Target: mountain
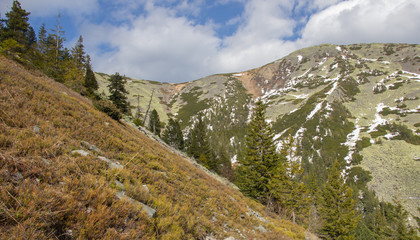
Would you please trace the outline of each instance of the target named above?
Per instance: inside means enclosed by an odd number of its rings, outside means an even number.
[[[130,124],[115,121],[93,107],[91,101],[35,70],[28,70],[0,55],[0,239],[231,239],[305,239],[305,229],[266,211],[265,207],[255,201],[245,197],[231,184],[200,166],[179,152],[149,137]]]
[[[323,45],[301,49],[281,59],[261,67],[244,72],[212,75],[195,81],[178,84],[162,83],[128,78],[127,87],[134,114],[138,106],[143,117],[152,94],[151,109],[157,110],[163,122],[167,122],[169,116],[179,119],[186,137],[200,111],[204,113],[210,134],[210,141],[216,152],[226,152],[233,163],[240,157],[240,149],[243,147],[247,121],[255,99],[262,98],[268,105],[267,113],[275,131],[278,147],[281,148],[281,139],[289,135],[294,136],[297,154],[295,158],[301,160],[305,170],[306,182],[320,187],[325,182],[328,169],[337,158],[346,168],[347,179],[359,195],[362,202],[367,188],[375,190],[378,199],[390,202],[399,201],[414,217],[420,217],[420,189],[417,185],[420,180],[420,98],[420,45],[412,44],[356,44],[347,46]],[[100,86],[100,91],[107,95],[106,85],[109,75],[96,73]]]

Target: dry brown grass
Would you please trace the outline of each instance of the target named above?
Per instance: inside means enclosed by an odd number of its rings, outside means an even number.
[[[132,127],[115,121],[92,107],[90,101],[63,86],[35,72],[29,72],[15,63],[0,57],[0,239],[201,239],[210,235],[218,239],[232,236],[238,239],[304,239],[304,229],[265,212],[264,206],[244,197],[239,191],[219,182],[185,159],[145,136]],[[91,151],[89,156],[72,155],[71,150],[82,149],[81,141],[87,141],[102,150],[101,155],[125,165],[123,169],[112,169],[104,162],[97,159],[97,154]],[[157,212],[154,218],[149,218],[142,208],[125,199],[120,199],[115,195],[121,186],[116,186],[115,180],[123,183],[127,196],[154,208]],[[250,207],[259,213],[270,222],[261,221],[247,214]],[[254,229],[261,224],[268,232]]]

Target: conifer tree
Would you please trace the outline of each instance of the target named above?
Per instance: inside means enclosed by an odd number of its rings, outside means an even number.
[[[193,157],[199,162],[211,170],[216,171],[217,165],[210,146],[207,133],[206,126],[203,120],[203,114],[199,113],[197,117],[197,122],[194,127],[191,131],[189,135],[188,144],[189,142],[188,150],[188,154]]]
[[[88,93],[93,93],[93,91],[98,89],[99,87],[95,76],[93,71],[92,70],[90,61],[90,57],[88,54],[86,58],[87,59],[86,64],[86,71],[84,81],[84,85],[87,89]]]
[[[14,39],[18,43],[24,46],[29,46],[29,42],[27,37],[27,33],[29,29],[29,24],[28,22],[30,13],[23,9],[22,8],[18,0],[14,0],[12,6],[11,11],[7,12],[6,15],[7,19],[5,21],[5,26],[2,32],[1,37],[1,41],[8,39]]]
[[[83,42],[83,37],[81,36],[79,36],[79,38],[72,50],[71,49],[72,57],[76,66],[79,70],[83,70],[84,65],[85,67],[86,59],[85,52]]]
[[[149,130],[155,135],[160,136],[161,129],[161,125],[159,116],[156,110],[154,108],[153,111],[151,113],[149,123]]]
[[[165,130],[162,135],[162,139],[169,145],[177,149],[182,150],[184,149],[184,141],[182,132],[180,127],[179,122],[171,118],[170,118],[166,127]]]
[[[273,201],[272,193],[269,185],[273,182],[273,177],[282,177],[285,175],[285,171],[279,163],[279,156],[276,151],[276,147],[273,141],[274,134],[269,123],[266,122],[265,115],[266,107],[260,99],[255,105],[255,108],[251,118],[246,138],[246,145],[243,158],[239,159],[240,164],[237,169],[237,178],[236,183],[243,193],[254,198],[259,200],[265,204],[271,204]]]
[[[127,114],[129,113],[129,106],[130,106],[128,101],[127,98],[128,91],[125,89],[125,85],[126,81],[123,76],[119,75],[119,73],[115,73],[115,74],[111,76],[109,81],[108,88],[110,93],[109,100],[111,100],[114,104],[122,113]]]
[[[355,209],[355,202],[352,195],[352,189],[346,185],[345,181],[341,173],[338,160],[336,160],[333,166],[329,170],[328,180],[327,181],[324,188],[321,193],[319,209],[320,215],[323,221],[323,226],[320,232],[326,239],[355,239],[354,231],[358,224],[360,218]]]

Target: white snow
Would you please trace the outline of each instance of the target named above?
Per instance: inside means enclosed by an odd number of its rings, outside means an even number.
[[[297,95],[289,94],[292,96],[296,98],[297,99],[305,99],[310,95],[306,94],[303,94]]]
[[[231,163],[234,164],[237,162],[237,155],[234,155],[231,159]]]
[[[338,51],[342,51],[341,47],[340,46],[336,46],[336,48]]]
[[[338,67],[338,63],[334,64],[331,68],[332,69],[334,69]]]
[[[295,108],[297,109],[294,109],[287,114],[289,114],[293,113],[298,110],[299,110],[299,108]]]
[[[241,73],[235,73],[237,74],[233,74],[233,76],[240,77],[244,75]]]
[[[359,136],[362,129],[363,128],[358,125],[355,126],[357,127],[352,132],[348,134],[346,138],[348,140],[342,145],[344,145],[349,147],[349,151],[347,156],[344,159],[346,160],[347,164],[350,164],[352,159],[352,156],[356,147],[356,143],[359,139]],[[356,123],[357,125],[357,123],[359,119],[356,119]]]
[[[333,91],[335,91],[338,85],[338,81],[334,82],[333,86],[326,94],[326,95],[330,95]]]
[[[233,146],[235,138],[234,136],[230,138],[230,144]]]
[[[397,132],[395,133],[389,133],[384,136],[387,140],[390,140],[395,137],[399,135],[399,133]]]
[[[324,102],[325,101],[318,103],[312,111],[307,117],[306,119],[309,120],[321,109],[322,105]]]
[[[389,122],[385,119],[381,118],[380,114],[378,113],[380,112],[387,106],[383,104],[385,103],[379,103],[376,107],[376,111],[375,118],[370,126],[368,131],[366,132],[368,133],[372,132],[380,125],[385,125]]]
[[[302,55],[298,55],[297,58],[298,58],[298,62],[301,62],[302,58],[303,59]]]

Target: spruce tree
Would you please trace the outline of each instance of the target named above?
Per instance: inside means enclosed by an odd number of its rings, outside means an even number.
[[[130,106],[128,101],[127,98],[128,91],[125,89],[125,85],[126,81],[123,76],[119,75],[119,73],[115,73],[115,74],[111,76],[109,81],[108,88],[110,93],[109,100],[113,102],[116,107],[123,113],[125,114],[129,114]]]
[[[189,135],[188,144],[189,142],[188,150],[188,154],[196,159],[200,163],[207,167],[207,168],[211,170],[216,171],[217,167],[209,142],[207,133],[206,126],[203,120],[203,114],[199,113],[197,117],[197,121]]]
[[[79,70],[83,70],[84,65],[85,67],[86,59],[85,52],[83,42],[83,37],[81,36],[79,36],[79,38],[72,50],[71,49],[72,57],[76,66]]]
[[[87,59],[86,64],[86,71],[84,81],[84,85],[87,89],[88,94],[89,93],[92,93],[99,88],[94,72],[92,70],[90,61],[90,57],[88,54],[86,58]]]
[[[149,130],[155,135],[160,136],[161,129],[161,125],[159,116],[156,110],[154,108],[153,111],[151,113],[149,123]]]
[[[269,204],[273,203],[273,198],[270,183],[271,185],[274,177],[284,177],[285,171],[279,163],[280,161],[279,156],[276,151],[276,147],[273,141],[274,134],[269,123],[266,122],[265,115],[266,107],[260,99],[255,105],[247,133],[245,144],[246,144],[243,157],[238,160],[240,164],[237,169],[237,176],[236,183],[243,193],[260,201],[265,204]],[[274,171],[276,173],[273,177]]]
[[[320,232],[325,239],[355,239],[354,231],[358,224],[360,217],[355,209],[355,202],[352,195],[353,190],[348,186],[346,184],[344,178],[341,173],[338,160],[336,160],[333,166],[329,170],[328,179],[321,193],[319,208],[320,216],[323,221],[323,226]]]
[[[23,46],[29,46],[29,41],[27,35],[28,30],[29,32],[29,24],[28,22],[30,13],[23,9],[22,8],[18,0],[14,0],[12,6],[11,11],[7,12],[6,15],[7,19],[5,21],[5,26],[1,37],[2,37],[1,41],[8,39],[13,39]]]
[[[184,141],[182,132],[180,127],[179,122],[171,118],[170,118],[166,127],[165,130],[162,135],[162,139],[169,145],[177,149],[182,150],[184,149]]]

